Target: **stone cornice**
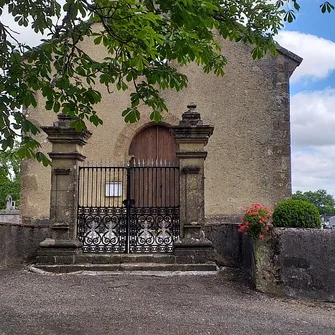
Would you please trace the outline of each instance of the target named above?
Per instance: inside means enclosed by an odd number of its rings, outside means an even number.
[[[191,127],[187,127],[179,126],[171,127],[171,131],[173,135],[176,142],[177,143],[187,143],[185,142],[202,143],[207,144],[209,139],[213,132],[214,127],[207,125],[202,125],[200,126]]]
[[[74,143],[79,145],[82,146],[86,144],[88,139],[91,137],[92,133],[89,131],[85,131],[79,132],[72,128],[65,128],[49,126],[45,126],[40,128],[48,135],[48,140],[52,143]]]
[[[84,161],[86,157],[78,152],[51,152],[50,151],[49,156],[51,159],[64,159],[71,160],[71,159],[80,161]]]

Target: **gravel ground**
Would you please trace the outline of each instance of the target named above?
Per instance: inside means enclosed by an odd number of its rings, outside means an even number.
[[[131,274],[69,274],[57,275],[33,273],[21,268],[19,269],[0,269],[0,335],[24,334],[35,335],[39,334],[52,335],[68,334],[73,335],[98,335],[147,334],[151,335],[168,334],[181,335],[192,334],[225,334],[229,335],[242,334],[268,334],[273,335],[282,334],[335,335],[335,308],[334,304],[308,302],[272,297],[252,291],[243,282],[229,281],[222,275],[197,276],[193,275],[165,276],[142,276]]]

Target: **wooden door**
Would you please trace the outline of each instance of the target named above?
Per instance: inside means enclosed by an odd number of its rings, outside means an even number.
[[[131,176],[131,198],[134,199],[134,207],[174,207],[179,206],[179,171],[176,167],[177,163],[176,152],[177,147],[173,137],[167,127],[157,125],[146,128],[135,136],[130,146],[129,154],[133,156],[131,166],[133,166]]]
[[[168,162],[176,162],[176,151],[177,147],[173,137],[167,127],[157,125],[146,128],[134,137],[129,149],[129,155],[133,156],[136,162],[139,160],[147,164],[152,160],[156,161],[157,159],[160,163],[161,159],[163,163]]]

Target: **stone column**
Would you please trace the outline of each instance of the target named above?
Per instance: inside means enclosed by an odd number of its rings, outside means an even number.
[[[60,251],[60,249],[72,253],[81,247],[81,243],[77,240],[77,215],[78,193],[78,183],[79,165],[86,158],[82,153],[83,147],[92,134],[88,131],[79,132],[70,127],[71,119],[70,117],[60,114],[57,121],[52,126],[42,127],[42,130],[48,135],[48,139],[52,144],[52,151],[49,155],[52,161],[51,180],[50,214],[49,237],[40,243],[41,250],[52,254],[55,250]]]
[[[207,125],[203,125],[201,118],[200,113],[196,111],[196,105],[192,104],[187,106],[188,111],[182,114],[182,119],[178,125],[170,128],[178,147],[177,156],[179,160],[180,168],[180,233],[181,239],[175,245],[175,251],[181,247],[187,248],[192,247],[207,247],[211,246],[211,242],[205,238],[204,233],[205,216],[204,209],[204,162],[208,153],[204,150],[209,138],[213,134],[214,127]]]

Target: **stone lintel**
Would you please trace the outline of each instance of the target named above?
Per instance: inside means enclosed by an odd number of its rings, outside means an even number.
[[[184,166],[182,169],[182,173],[187,174],[198,174],[200,171],[200,167],[198,166]]]
[[[179,151],[175,153],[177,154],[176,155],[179,159],[182,158],[201,158],[205,159],[207,156],[207,152],[205,151]]]
[[[84,161],[86,157],[78,152],[51,152],[49,153],[48,153],[50,158],[52,159],[56,159],[71,160],[71,159],[79,161]]]

